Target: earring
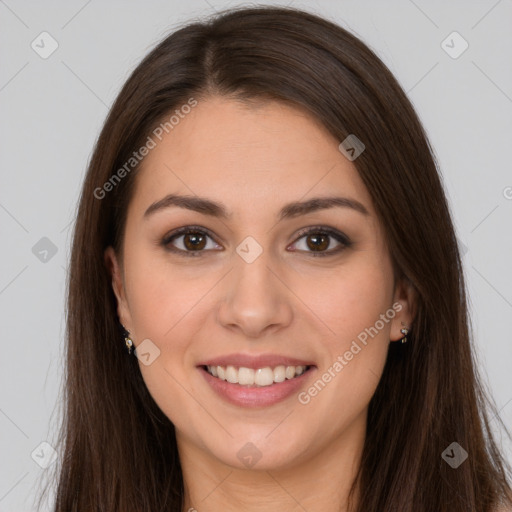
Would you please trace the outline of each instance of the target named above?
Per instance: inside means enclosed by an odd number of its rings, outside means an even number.
[[[125,336],[125,344],[129,355],[130,354],[131,354],[132,349],[133,345],[133,341],[127,336],[126,338]]]
[[[129,332],[121,323],[121,326],[124,332],[123,335],[125,343],[125,344],[128,354],[132,354],[133,342],[129,336]]]
[[[409,332],[409,330],[405,327],[403,327],[400,331],[403,335],[404,333],[404,337],[400,340],[402,344],[407,342],[407,335]],[[402,325],[405,326],[405,323],[401,322]]]

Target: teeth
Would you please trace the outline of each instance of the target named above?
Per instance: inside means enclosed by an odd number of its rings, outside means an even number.
[[[229,365],[227,367],[221,366],[207,366],[207,371],[213,376],[231,383],[249,386],[256,386],[260,387],[269,386],[275,383],[279,383],[301,375],[306,371],[307,366],[287,366],[281,365],[274,368],[267,367],[261,368],[255,370],[250,368],[242,367],[236,367]]]
[[[274,370],[274,382],[278,383],[284,381],[286,377],[286,367],[281,365],[282,366],[277,366]]]
[[[254,384],[258,386],[268,386],[274,383],[273,378],[274,377],[272,369],[268,367],[263,368],[255,370]]]
[[[243,367],[238,370],[238,383],[242,385],[253,385],[255,381],[255,371],[256,370]]]
[[[228,382],[233,383],[238,383],[238,373],[236,369],[232,366],[227,366],[225,373],[225,377]]]
[[[295,367],[293,366],[287,366],[285,371],[285,375],[286,379],[292,379],[295,375]]]

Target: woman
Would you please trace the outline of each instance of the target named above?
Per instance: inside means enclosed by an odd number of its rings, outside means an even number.
[[[96,146],[83,187],[73,241],[69,284],[66,413],[61,433],[62,452],[55,511],[188,511],[248,510],[485,512],[511,506],[508,468],[490,434],[487,397],[483,393],[472,354],[463,273],[451,217],[428,140],[407,97],[384,64],[357,38],[329,21],[295,9],[263,7],[227,11],[206,22],[189,24],[163,40],[137,67],[115,101]]]

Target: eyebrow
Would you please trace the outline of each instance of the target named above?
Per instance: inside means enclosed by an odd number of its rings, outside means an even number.
[[[155,202],[148,207],[143,216],[146,220],[155,213],[173,206],[194,211],[206,215],[223,219],[230,219],[232,215],[223,204],[203,197],[195,196],[187,196],[174,194],[170,194]],[[364,215],[369,215],[368,211],[364,205],[355,199],[344,197],[329,196],[313,198],[305,201],[297,201],[286,204],[280,211],[278,215],[279,220],[289,219],[308,214],[316,211],[338,207],[350,208]]]

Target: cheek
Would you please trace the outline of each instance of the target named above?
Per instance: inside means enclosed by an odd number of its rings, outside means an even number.
[[[362,332],[374,325],[379,318],[391,305],[393,286],[391,267],[386,265],[384,257],[380,262],[375,258],[362,258],[322,276],[317,275],[313,278],[301,278],[294,289],[315,316],[319,327],[326,336],[325,340],[332,340],[332,344],[338,350],[345,344],[355,338]],[[382,330],[386,336],[390,328],[390,324],[386,323]]]
[[[329,333],[323,339],[323,355],[316,379],[301,398],[301,404],[307,404],[315,410],[319,419],[335,410],[337,419],[333,423],[333,429],[340,422],[348,422],[360,413],[367,405],[376,388],[383,370],[389,345],[389,335],[392,319],[396,313],[391,306],[393,286],[391,268],[381,262],[364,262],[333,274],[328,281],[323,282],[323,294],[318,286],[307,304],[318,314]]]
[[[167,339],[173,337],[173,333],[182,322],[186,322],[187,316],[193,309],[208,288],[206,286],[208,279],[201,279],[193,276],[182,266],[170,265],[163,256],[154,251],[132,251],[126,262],[127,289],[130,310],[138,339],[148,338],[157,340],[162,343]]]

